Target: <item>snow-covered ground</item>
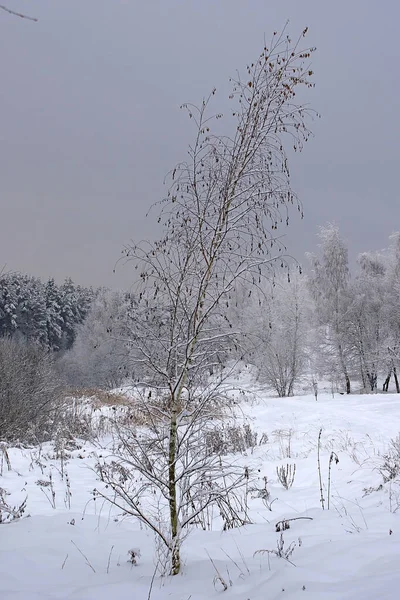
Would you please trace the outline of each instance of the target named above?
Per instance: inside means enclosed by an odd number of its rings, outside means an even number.
[[[151,599],[202,600],[222,597],[237,600],[305,599],[310,600],[396,600],[400,593],[400,509],[395,513],[400,497],[396,483],[386,483],[379,491],[370,491],[383,483],[379,468],[391,441],[400,432],[400,397],[394,394],[345,396],[324,394],[316,401],[312,395],[277,400],[255,391],[253,402],[242,405],[252,429],[268,435],[268,442],[237,458],[240,463],[251,468],[256,478],[254,487],[263,488],[265,476],[273,507],[271,512],[255,492],[250,494],[249,515],[254,524],[226,532],[193,530],[183,546],[184,567],[181,576],[154,579],[154,536],[133,520],[119,518],[98,500],[93,500],[93,489],[99,484],[93,469],[102,448],[87,443],[72,451],[65,465],[61,465],[50,443],[39,449],[10,449],[11,472],[4,463],[0,486],[9,492],[8,503],[16,506],[27,496],[26,517],[0,527],[0,600],[44,600],[48,599],[101,600]],[[279,483],[276,468],[286,464],[297,465],[293,486],[287,490]],[[324,487],[325,511],[321,508],[317,456],[318,433],[322,426],[321,472]],[[293,548],[288,561],[272,552],[256,552],[260,550],[276,550],[283,535],[284,549]],[[331,463],[330,510],[327,510],[328,492],[327,487],[329,458],[334,451],[340,461]],[[136,566],[127,561],[130,548],[141,550]],[[276,532],[276,523],[283,519],[294,519],[283,532]],[[47,482],[51,472],[55,497]],[[228,587],[224,592],[217,571]]]

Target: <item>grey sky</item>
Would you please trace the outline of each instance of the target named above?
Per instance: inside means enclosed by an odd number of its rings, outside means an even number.
[[[0,263],[11,269],[60,280],[69,275],[80,284],[127,286],[133,277],[128,266],[119,268],[116,275],[111,272],[125,242],[154,234],[153,223],[144,217],[149,204],[163,196],[163,176],[185,154],[192,126],[178,106],[185,101],[198,102],[214,85],[221,90],[217,106],[223,111],[226,106],[226,84],[229,76],[255,58],[263,45],[263,35],[281,28],[289,17],[291,32],[297,33],[308,24],[310,30],[308,41],[319,48],[313,60],[317,88],[309,95],[312,103],[323,115],[314,128],[316,136],[292,164],[293,183],[303,202],[306,216],[303,223],[294,215],[286,236],[289,249],[299,259],[306,250],[315,250],[317,226],[331,220],[338,222],[352,253],[384,247],[391,232],[400,229],[400,206],[396,173],[400,166],[400,139],[398,59],[398,25],[400,10],[395,0],[376,1],[360,0],[290,0],[283,1],[255,0],[8,0],[8,7],[38,16],[38,24],[21,20],[0,11]]]

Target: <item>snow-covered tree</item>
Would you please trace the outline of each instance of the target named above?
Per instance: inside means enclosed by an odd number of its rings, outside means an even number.
[[[286,276],[277,279],[271,292],[260,304],[252,322],[256,327],[252,337],[259,340],[255,361],[259,369],[260,380],[268,383],[277,393],[281,397],[293,395],[295,386],[301,376],[305,374],[307,366],[307,341],[308,323],[307,292],[304,285],[304,281],[298,273],[293,273],[289,281]]]
[[[13,275],[3,276],[0,283],[0,336],[12,336],[15,332],[17,328],[17,307],[18,303],[16,279]]]
[[[387,373],[383,389],[387,392],[391,376],[393,375],[397,392],[400,393],[399,373],[400,369],[400,233],[396,233],[391,236],[391,246],[389,252],[386,273],[384,306],[385,316],[385,320],[387,327],[387,337],[385,349],[387,352],[386,365]]]
[[[328,376],[341,376],[345,390],[348,395],[351,391],[350,371],[351,367],[351,353],[350,342],[348,333],[350,300],[349,291],[350,274],[348,260],[348,250],[340,235],[338,227],[331,224],[320,228],[319,236],[321,243],[321,257],[309,255],[311,261],[312,269],[309,279],[310,290],[315,301],[316,315],[321,329],[322,337],[319,345],[324,361],[324,370]]]
[[[350,287],[351,304],[349,308],[349,321],[348,334],[351,342],[356,363],[359,367],[361,379],[364,388],[376,392],[378,383],[378,375],[383,371],[385,359],[387,355],[387,327],[385,311],[385,295],[386,271],[385,258],[377,253],[362,253],[359,258],[360,272]]]
[[[132,301],[128,294],[104,290],[98,293],[84,322],[77,328],[74,346],[58,361],[58,368],[71,385],[90,387],[102,387],[109,388],[118,386],[130,374],[129,367],[129,351],[127,323]]]
[[[43,347],[47,347],[47,332],[46,309],[44,287],[40,280],[31,276],[17,275],[17,303],[16,318],[17,328],[13,336],[20,341],[26,341]]]
[[[74,340],[76,327],[83,322],[95,294],[92,289],[77,286],[68,278],[62,286],[57,285],[52,278],[44,285],[40,279],[30,276],[17,273],[10,273],[2,276],[0,283],[0,337],[11,337],[21,341],[37,344],[53,351],[65,350],[71,347]]]
[[[71,348],[74,342],[77,328],[85,319],[95,296],[95,294],[91,288],[85,288],[81,286],[76,286],[70,278],[67,278],[60,287],[60,313],[62,320],[62,333],[61,348],[67,350]]]
[[[54,279],[50,278],[47,282],[45,286],[46,319],[47,335],[47,344],[49,349],[53,351],[58,351],[61,347],[63,324],[63,318],[61,312],[61,294],[59,289],[56,285]]]

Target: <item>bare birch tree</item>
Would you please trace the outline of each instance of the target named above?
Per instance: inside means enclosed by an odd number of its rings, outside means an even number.
[[[155,485],[168,508],[167,530],[159,530],[157,519],[141,504],[141,511],[132,511],[145,523],[158,533],[169,553],[171,574],[176,575],[181,569],[180,549],[185,525],[193,521],[193,515],[185,517],[193,482],[198,481],[193,514],[201,510],[219,494],[204,495],[201,486],[208,478],[217,479],[215,458],[208,458],[198,432],[226,402],[226,390],[222,373],[209,380],[210,370],[218,364],[218,354],[240,344],[240,331],[235,331],[226,315],[238,282],[250,287],[258,286],[262,278],[272,274],[277,265],[285,266],[282,257],[285,251],[277,229],[289,223],[289,209],[293,204],[301,214],[302,208],[290,184],[287,148],[301,151],[310,134],[308,123],[313,113],[309,107],[297,100],[298,90],[313,88],[310,58],[314,48],[301,48],[306,30],[293,42],[285,31],[273,34],[271,42],[247,68],[245,76],[232,79],[231,99],[234,105],[227,123],[234,126],[231,136],[217,133],[222,114],[210,115],[215,91],[198,107],[188,104],[183,105],[195,126],[195,138],[190,148],[188,160],[177,165],[170,175],[170,188],[159,217],[164,229],[163,237],[155,243],[146,242],[126,248],[126,258],[134,263],[139,275],[138,295],[143,317],[132,322],[132,342],[137,352],[135,360],[144,369],[147,400],[145,407],[155,435],[147,443],[162,444],[157,463],[158,477],[154,476],[155,465],[150,451],[136,452],[132,464],[136,467],[142,455],[141,481]],[[132,490],[127,498],[124,491],[113,487],[123,504],[132,506]],[[223,478],[225,469],[221,466],[218,476]],[[155,315],[159,327],[154,327]]]

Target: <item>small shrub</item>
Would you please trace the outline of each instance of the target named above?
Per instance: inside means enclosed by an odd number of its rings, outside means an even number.
[[[23,515],[26,509],[26,498],[20,505],[16,506],[12,506],[7,503],[6,496],[10,494],[4,489],[0,487],[0,524],[4,524],[22,518]]]
[[[224,425],[211,429],[206,432],[206,444],[210,454],[225,455],[232,453],[243,453],[249,449],[253,450],[257,445],[258,435],[247,423],[242,425]],[[260,438],[260,443],[265,443],[269,440],[265,433]]]
[[[35,346],[26,345],[4,337],[0,342],[0,439],[11,442],[35,443],[51,439],[58,420],[61,395],[61,389],[54,371],[51,359],[47,353]]]
[[[280,450],[279,457],[281,459],[289,458],[289,459],[293,457],[292,450],[292,438],[294,433],[292,429],[286,430],[277,430],[273,432],[274,438],[278,441]]]
[[[287,464],[286,466],[282,465],[281,467],[277,467],[276,470],[279,482],[283,485],[283,487],[287,490],[291,488],[294,482],[296,471],[296,465]]]
[[[51,471],[50,471],[48,480],[37,480],[36,485],[40,487],[41,490],[46,497],[52,508],[56,510],[56,494],[53,483],[53,479]]]
[[[270,492],[267,487],[268,485],[268,480],[266,476],[264,476],[263,479],[264,484],[262,488],[254,487],[249,490],[253,495],[252,498],[261,498],[266,508],[270,511],[272,511],[272,507],[273,503],[278,499],[276,498],[272,499]]]
[[[11,470],[11,462],[9,457],[7,445],[3,442],[0,442],[0,475],[3,475],[4,466],[4,462],[6,464],[8,472],[9,471]]]
[[[389,452],[383,456],[383,463],[379,469],[379,471],[383,479],[384,483],[395,480],[399,477],[400,473],[400,433],[396,438],[391,440],[389,448]]]
[[[285,547],[285,541],[282,533],[280,533],[280,536],[277,542],[277,548],[273,550],[263,549],[257,550],[253,555],[262,554],[275,555],[276,557],[281,558],[287,561],[291,564],[294,565],[294,564],[291,560],[292,555],[296,547],[302,545],[301,539],[299,538],[297,543],[293,541],[290,543],[288,547]]]

